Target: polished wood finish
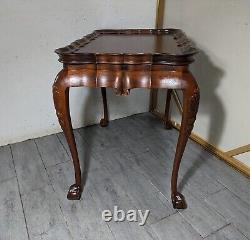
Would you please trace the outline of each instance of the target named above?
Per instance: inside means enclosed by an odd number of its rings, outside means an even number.
[[[186,65],[192,62],[193,60],[192,56],[198,52],[192,45],[184,33],[184,32],[179,29],[137,29],[115,30],[107,30],[97,30],[90,34],[76,41],[65,47],[57,49],[56,52],[59,56],[59,61],[68,64],[90,64],[88,63],[101,64],[105,63],[112,64],[124,64],[128,65],[139,64],[157,64],[180,65]]]
[[[231,157],[245,153],[250,151],[250,144],[249,144],[239,147],[236,148],[226,152],[227,155]]]
[[[192,45],[183,32],[178,29],[128,29],[126,30],[98,30],[82,38],[63,48],[57,49],[56,52],[59,56],[59,61],[63,62],[64,66],[56,78],[53,89],[54,102],[58,119],[69,145],[73,161],[75,172],[75,183],[70,188],[68,195],[68,199],[79,199],[81,195],[82,187],[80,166],[74,137],[71,123],[69,107],[69,91],[70,87],[97,87],[101,88],[103,100],[104,112],[104,117],[100,122],[102,126],[107,126],[108,122],[108,114],[106,92],[107,87],[114,89],[117,95],[129,95],[131,89],[136,88],[159,89],[169,89],[166,107],[166,118],[165,125],[169,127],[169,109],[171,89],[178,89],[183,91],[183,112],[181,129],[177,145],[172,174],[171,185],[171,197],[174,208],[186,208],[186,203],[182,194],[178,192],[177,187],[178,172],[182,156],[189,136],[192,130],[198,108],[199,100],[199,89],[195,80],[188,68],[189,64],[193,61],[193,55],[198,52]]]
[[[53,86],[53,95],[56,112],[59,122],[64,133],[69,146],[73,161],[74,168],[75,172],[75,184],[71,185],[68,193],[67,198],[71,200],[75,200],[80,199],[82,190],[81,177],[81,172],[79,160],[74,136],[71,121],[69,106],[69,88],[72,87],[72,81],[68,81],[66,72],[63,69],[57,76]]]
[[[165,113],[164,122],[166,129],[171,129],[172,127],[170,116],[170,107],[171,99],[172,91],[173,91],[172,89],[168,89],[167,92],[166,102],[165,107]]]
[[[104,114],[103,118],[100,121],[100,125],[103,127],[109,126],[108,125],[109,120],[108,113],[107,99],[106,94],[106,88],[102,87],[101,88],[102,98],[103,102]]]

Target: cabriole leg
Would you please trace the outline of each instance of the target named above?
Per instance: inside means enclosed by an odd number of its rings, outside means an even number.
[[[174,208],[180,209],[184,209],[187,207],[185,199],[183,195],[177,191],[177,181],[180,164],[186,144],[189,137],[192,131],[198,109],[199,101],[199,89],[195,80],[189,73],[186,80],[185,78],[186,85],[185,83],[185,89],[183,89],[183,112],[181,126],[177,145],[175,157],[173,167],[171,183],[171,197]]]
[[[172,127],[170,116],[170,111],[171,95],[173,90],[171,89],[167,89],[167,93],[166,102],[165,108],[164,123],[166,129],[171,129]]]
[[[72,156],[75,173],[75,183],[70,186],[67,196],[68,200],[79,200],[81,196],[82,189],[81,180],[81,173],[79,160],[76,145],[72,127],[69,106],[69,92],[70,82],[63,69],[58,75],[53,85],[53,98],[57,116],[60,124],[65,136],[70,149],[71,155]]]
[[[105,87],[101,87],[102,98],[103,102],[104,113],[104,117],[100,120],[100,124],[103,128],[104,127],[108,126],[109,121],[108,116],[107,98],[106,95],[106,89]]]

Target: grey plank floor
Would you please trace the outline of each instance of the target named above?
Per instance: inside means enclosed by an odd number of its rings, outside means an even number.
[[[172,208],[170,197],[170,179],[173,160],[178,134],[176,130],[165,130],[162,123],[151,115],[146,113],[132,116],[110,122],[108,128],[102,128],[98,125],[74,130],[85,183],[84,190],[81,201],[67,201],[66,196],[68,188],[73,182],[74,174],[68,147],[64,137],[62,133],[14,144],[8,146],[0,147],[0,240],[27,239],[32,240],[44,239],[79,240],[84,239],[138,240],[142,239],[159,240],[198,240],[202,239],[231,240],[250,240],[250,195],[249,186],[250,180],[207,152],[194,142],[189,140],[182,162],[179,180],[179,186],[188,203],[188,209],[177,211]],[[125,211],[132,210],[150,210],[149,216],[144,226],[139,226],[137,222],[103,222],[101,216],[104,209],[114,210],[114,205]]]

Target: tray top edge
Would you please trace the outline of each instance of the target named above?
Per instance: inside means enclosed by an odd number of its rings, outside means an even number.
[[[199,52],[187,37],[185,33],[180,29],[171,28],[157,29],[141,28],[143,29],[99,29],[95,30],[91,33],[79,39],[64,47],[55,49],[55,53],[59,55],[61,62],[64,62],[64,55],[66,59],[67,58],[77,56],[77,59],[84,58],[84,57],[91,58],[95,56],[101,55],[114,56],[146,56],[146,55],[166,57],[180,58],[191,57]],[[135,52],[131,53],[127,52],[83,52],[76,52],[80,49],[85,47],[89,43],[100,36],[105,34],[110,35],[154,35],[165,35],[169,34],[173,36],[173,37],[180,46],[181,50],[181,54],[177,54],[169,52],[155,52],[151,53],[147,52]]]

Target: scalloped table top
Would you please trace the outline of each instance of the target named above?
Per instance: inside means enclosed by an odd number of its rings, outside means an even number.
[[[70,64],[98,63],[131,64],[152,63],[176,65],[186,65],[193,61],[192,56],[197,53],[197,49],[192,44],[181,29],[126,29],[124,30],[97,30],[90,34],[85,36],[81,39],[77,40],[66,47],[56,49],[56,52],[59,56],[59,61]]]

